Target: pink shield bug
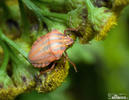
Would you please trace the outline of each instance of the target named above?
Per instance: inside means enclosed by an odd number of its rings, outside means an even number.
[[[43,68],[47,66],[51,63],[55,61],[60,59],[62,56],[64,52],[65,54],[65,57],[68,58],[67,54],[66,53],[67,52],[65,52],[68,47],[69,46],[73,44],[74,40],[67,35],[66,35],[62,33],[57,30],[54,30],[50,32],[45,35],[42,36],[37,39],[32,46],[31,51],[30,49],[29,55],[28,57],[30,62],[34,67]],[[46,72],[53,69],[55,65],[55,63],[53,63],[52,67],[49,69],[44,72]],[[74,67],[75,71],[77,71],[76,66],[69,60],[71,59],[68,59],[70,62]]]

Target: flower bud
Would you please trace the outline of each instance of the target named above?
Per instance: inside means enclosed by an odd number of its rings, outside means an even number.
[[[62,83],[62,81],[63,83],[68,74],[69,67],[68,60],[67,62],[66,58],[62,57],[63,58],[59,61],[57,61],[57,63],[54,69],[46,73],[41,75],[37,81],[36,88],[37,91],[40,92],[48,92],[54,90],[59,87]]]
[[[116,25],[117,22],[116,22],[117,21],[117,15],[115,13],[112,12],[107,10],[108,11],[103,13],[101,16],[103,17],[100,19],[101,21],[99,23],[102,23],[98,26],[98,29],[97,29],[97,27],[96,28],[97,30],[98,30],[98,33],[95,38],[96,38],[96,40],[102,40],[105,39],[106,36],[107,36],[107,33],[109,32],[114,25]],[[103,9],[103,11],[107,11]],[[104,13],[106,13],[104,14]],[[106,15],[106,16],[105,16]],[[98,19],[99,20],[99,19]],[[97,24],[96,25],[97,25]]]
[[[112,9],[119,15],[122,9],[129,4],[129,0],[113,0],[112,3],[113,8]]]
[[[116,7],[125,6],[129,4],[129,0],[114,0],[112,1],[113,3],[113,7]]]
[[[11,79],[7,74],[5,71],[0,70],[0,100],[14,100],[15,97],[22,92],[22,90],[15,87],[15,85],[14,85],[12,80]]]
[[[90,23],[87,19],[86,24],[83,28],[81,32],[80,30],[80,34],[82,35],[79,39],[80,43],[85,44],[87,43],[95,37],[96,33],[93,28],[91,23]]]
[[[17,90],[17,89],[14,84],[10,77],[9,77],[7,72],[6,71],[9,59],[9,52],[6,44],[1,40],[0,39],[0,44],[2,48],[2,52],[1,52],[3,56],[3,52],[4,53],[4,57],[2,57],[2,64],[0,64],[1,65],[0,68],[0,100],[10,100],[14,99],[14,97],[18,95],[20,92],[16,92]]]
[[[78,8],[67,13],[69,14],[67,14],[69,17],[69,21],[68,19],[67,25],[72,28],[79,28],[82,22],[83,22],[83,18],[81,18],[87,14],[83,13],[84,7],[78,7]]]
[[[96,40],[101,40],[105,38],[107,34],[108,30],[109,32],[110,30],[112,27],[112,26],[116,24],[116,21],[117,17],[114,12],[110,11],[108,8],[104,7],[99,7],[101,8],[96,7],[95,8],[93,4],[92,4],[90,0],[85,0],[87,9],[88,9],[88,18],[89,22],[93,25],[93,29],[98,33],[96,37]]]
[[[29,63],[27,63],[27,61],[23,59],[23,61],[19,58],[21,61],[20,62],[22,63],[17,62],[19,63],[14,63],[12,64],[13,68],[13,72],[12,79],[14,82],[17,88],[22,88],[24,92],[25,91],[33,88],[35,84],[34,78],[34,74],[36,73],[34,69],[31,67]],[[21,57],[22,59],[22,56]]]

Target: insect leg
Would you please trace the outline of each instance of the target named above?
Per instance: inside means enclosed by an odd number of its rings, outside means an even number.
[[[72,28],[68,28],[64,30],[64,34],[67,35],[66,32],[69,31],[78,31],[78,29]]]
[[[65,54],[66,59],[71,63],[74,68],[75,72],[77,72],[77,70],[76,66],[69,58],[66,52],[64,52]]]
[[[50,66],[52,67],[44,71],[41,71],[38,77],[39,77],[43,74],[53,69],[54,69],[56,62],[54,62],[52,66]]]

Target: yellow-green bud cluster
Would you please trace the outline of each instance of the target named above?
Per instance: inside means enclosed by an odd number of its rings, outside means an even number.
[[[129,4],[129,0],[112,0],[112,8],[115,13],[119,15],[122,10],[125,6]]]
[[[106,39],[104,38],[108,35],[107,34],[111,29],[115,24],[116,26],[116,23],[117,17],[115,13],[112,13],[111,17],[110,15],[108,19],[107,17],[107,21],[106,19],[105,21],[101,27],[100,31],[98,33],[95,38],[97,39],[95,40],[101,40]]]
[[[116,7],[124,6],[129,4],[129,0],[113,0],[113,5],[114,9]]]
[[[39,92],[48,92],[54,90],[61,85],[63,81],[64,81],[68,74],[69,67],[68,60],[67,62],[66,58],[63,57],[60,61],[58,61],[56,66],[54,67],[56,68],[51,71],[45,74],[41,75],[39,79],[41,80],[37,81],[36,90]]]
[[[25,91],[30,89],[34,87],[35,83],[34,78],[32,72],[31,74],[29,70],[31,70],[31,68],[28,68],[31,66],[27,66],[22,64],[22,66],[20,65],[14,64],[12,65],[13,67],[13,72],[12,79],[15,84],[17,88],[21,88]]]
[[[91,37],[95,34],[96,34],[95,38],[98,40],[102,40],[107,36],[107,32],[110,31],[110,30],[112,27],[113,26],[116,24],[117,17],[115,13],[109,9],[105,7],[99,7],[101,8],[96,7],[92,4],[91,0],[85,0],[87,11],[88,9],[88,20],[87,18],[88,22],[92,25],[90,26],[93,27],[94,33],[92,33],[90,37]],[[87,26],[89,26],[88,24]],[[86,28],[87,30],[87,27]]]
[[[96,33],[93,28],[91,22],[90,24],[89,20],[86,20],[86,25],[83,26],[82,29],[83,27],[82,31],[80,31],[81,36],[82,35],[79,39],[80,43],[83,44],[89,43],[89,41],[93,39],[95,37]]]
[[[5,71],[1,70],[0,71],[0,100],[14,100],[15,97],[23,92],[23,90],[24,89],[15,87],[15,85],[11,78],[12,77],[9,77],[7,73]]]

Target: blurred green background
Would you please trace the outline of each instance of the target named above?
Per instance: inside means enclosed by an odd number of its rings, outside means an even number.
[[[118,94],[122,93],[129,97],[129,45],[129,7],[128,7],[123,10],[123,11],[118,21],[118,25],[111,30],[106,40],[97,42],[94,40],[89,43],[90,44],[84,45],[80,45],[78,41],[76,43],[72,48],[67,51],[71,59],[76,65],[78,69],[77,73],[75,72],[72,66],[71,66],[69,74],[66,80],[65,81],[59,88],[52,92],[44,94],[41,93],[41,94],[34,91],[30,93],[26,93],[21,95],[16,98],[16,100],[105,100],[109,99],[108,95],[111,93]]]

